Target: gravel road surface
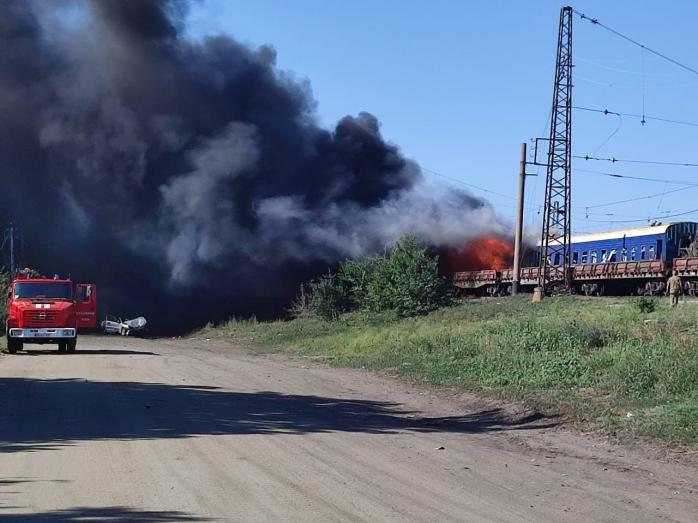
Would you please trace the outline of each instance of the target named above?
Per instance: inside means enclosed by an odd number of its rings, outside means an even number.
[[[115,337],[82,337],[76,355],[38,350],[12,356],[0,354],[0,521],[320,521],[678,521],[695,522],[698,514],[698,469],[690,457],[677,461],[640,449],[608,444],[597,438],[577,435],[554,419],[537,417],[467,395],[430,391],[385,375],[329,368],[273,355],[254,355],[243,349],[200,340],[143,340]]]

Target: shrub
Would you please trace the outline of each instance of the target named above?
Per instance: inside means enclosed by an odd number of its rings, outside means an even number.
[[[371,311],[393,310],[401,316],[424,314],[447,304],[450,300],[447,283],[438,273],[438,258],[430,257],[413,236],[407,236],[398,242],[387,256],[373,259],[371,273],[367,283],[364,306]]]
[[[645,313],[650,313],[655,311],[656,307],[656,300],[652,298],[644,296],[640,296],[633,302],[635,306],[640,312]]]
[[[449,303],[451,298],[446,280],[438,275],[438,258],[429,256],[413,236],[406,236],[383,256],[340,262],[337,273],[330,273],[303,285],[291,308],[292,315],[297,316],[309,313],[328,320],[336,319],[341,313],[354,310],[365,310],[373,312],[393,311],[399,316],[412,316],[427,313]]]
[[[292,302],[287,312],[290,313],[290,317],[297,318],[311,313],[310,306],[310,296],[307,291],[307,284],[301,284],[298,293]]]
[[[309,310],[314,314],[326,320],[333,320],[338,318],[340,314],[349,310],[350,306],[349,292],[346,284],[338,274],[328,274],[312,281],[308,285],[308,292],[309,296],[307,304]]]
[[[373,270],[374,262],[374,258],[365,258],[358,260],[347,260],[341,263],[339,268],[338,275],[348,293],[348,298],[353,309],[358,309],[363,308],[366,302],[371,275]]]

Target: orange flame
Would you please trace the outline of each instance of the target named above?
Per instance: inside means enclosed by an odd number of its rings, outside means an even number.
[[[513,263],[513,247],[511,243],[501,238],[491,237],[483,237],[469,243],[459,249],[448,249],[440,255],[442,273],[451,274],[458,271],[477,270],[487,269],[500,270],[512,267]]]

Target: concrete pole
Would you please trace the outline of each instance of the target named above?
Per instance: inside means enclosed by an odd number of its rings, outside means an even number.
[[[512,296],[518,294],[518,288],[520,281],[521,251],[524,213],[525,180],[526,174],[526,163],[527,145],[524,141],[521,146],[518,189],[517,208],[515,227],[514,257],[513,264]]]

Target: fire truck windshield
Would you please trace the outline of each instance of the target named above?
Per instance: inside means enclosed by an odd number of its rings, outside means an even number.
[[[72,300],[72,286],[70,283],[58,282],[21,282],[14,285],[14,299],[25,299],[46,298]]]

